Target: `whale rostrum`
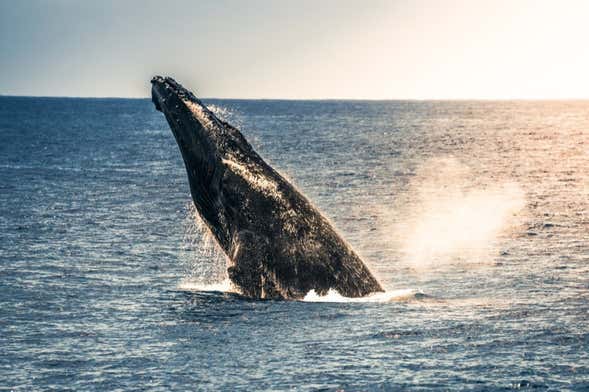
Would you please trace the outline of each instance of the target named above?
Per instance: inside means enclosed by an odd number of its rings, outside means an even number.
[[[247,296],[264,299],[302,299],[312,289],[319,295],[325,295],[332,288],[345,297],[358,297],[384,290],[359,257],[311,202],[257,154],[238,129],[219,119],[194,95],[171,78],[157,76],[152,79],[152,99],[156,109],[164,113],[177,142],[186,167],[191,193],[197,211],[219,245],[229,259],[228,276],[237,289]]]

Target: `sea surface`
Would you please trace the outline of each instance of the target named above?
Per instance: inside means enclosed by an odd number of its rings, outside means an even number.
[[[267,161],[296,184],[337,227],[387,289],[387,293],[352,302],[332,292],[327,298],[309,294],[305,301],[257,301],[241,297],[225,282],[225,261],[210,240],[199,231],[179,150],[164,118],[147,99],[80,99],[0,97],[0,390],[147,390],[256,390],[386,391],[409,390],[589,390],[589,102],[561,101],[334,101],[206,100],[219,115],[240,127],[250,142]]]

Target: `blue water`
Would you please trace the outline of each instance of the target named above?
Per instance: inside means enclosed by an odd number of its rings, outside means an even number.
[[[248,300],[230,292],[202,291],[202,286],[223,281],[224,260],[202,242],[191,216],[190,199],[183,163],[167,123],[148,100],[25,98],[0,97],[0,390],[338,390],[355,391],[459,389],[478,390],[540,389],[589,391],[589,102],[431,102],[273,101],[217,100],[208,102],[221,116],[238,125],[260,154],[295,183],[329,217],[391,293],[406,289],[386,302],[289,302]]]

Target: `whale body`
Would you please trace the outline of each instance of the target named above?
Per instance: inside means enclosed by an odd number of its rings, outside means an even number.
[[[319,295],[326,295],[331,288],[347,297],[359,297],[383,290],[380,284],[359,257],[311,202],[257,154],[238,129],[219,119],[194,95],[171,78],[158,76],[152,79],[152,100],[157,110],[163,112],[175,137],[186,167],[191,193],[197,211],[219,245],[229,259],[228,276],[237,289],[246,296],[263,299],[302,299],[312,289]]]

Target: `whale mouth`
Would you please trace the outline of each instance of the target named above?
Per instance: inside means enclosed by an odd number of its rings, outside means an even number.
[[[152,103],[154,104],[155,108],[157,111],[162,112],[162,109],[159,103],[159,99],[157,97],[155,93],[152,88]]]
[[[160,99],[162,99],[162,97],[160,91],[161,87],[159,86],[163,86],[165,82],[164,78],[160,76],[154,76],[151,81],[152,87],[151,92],[151,96],[152,102],[154,105],[157,111],[163,112],[162,107],[160,104]]]

